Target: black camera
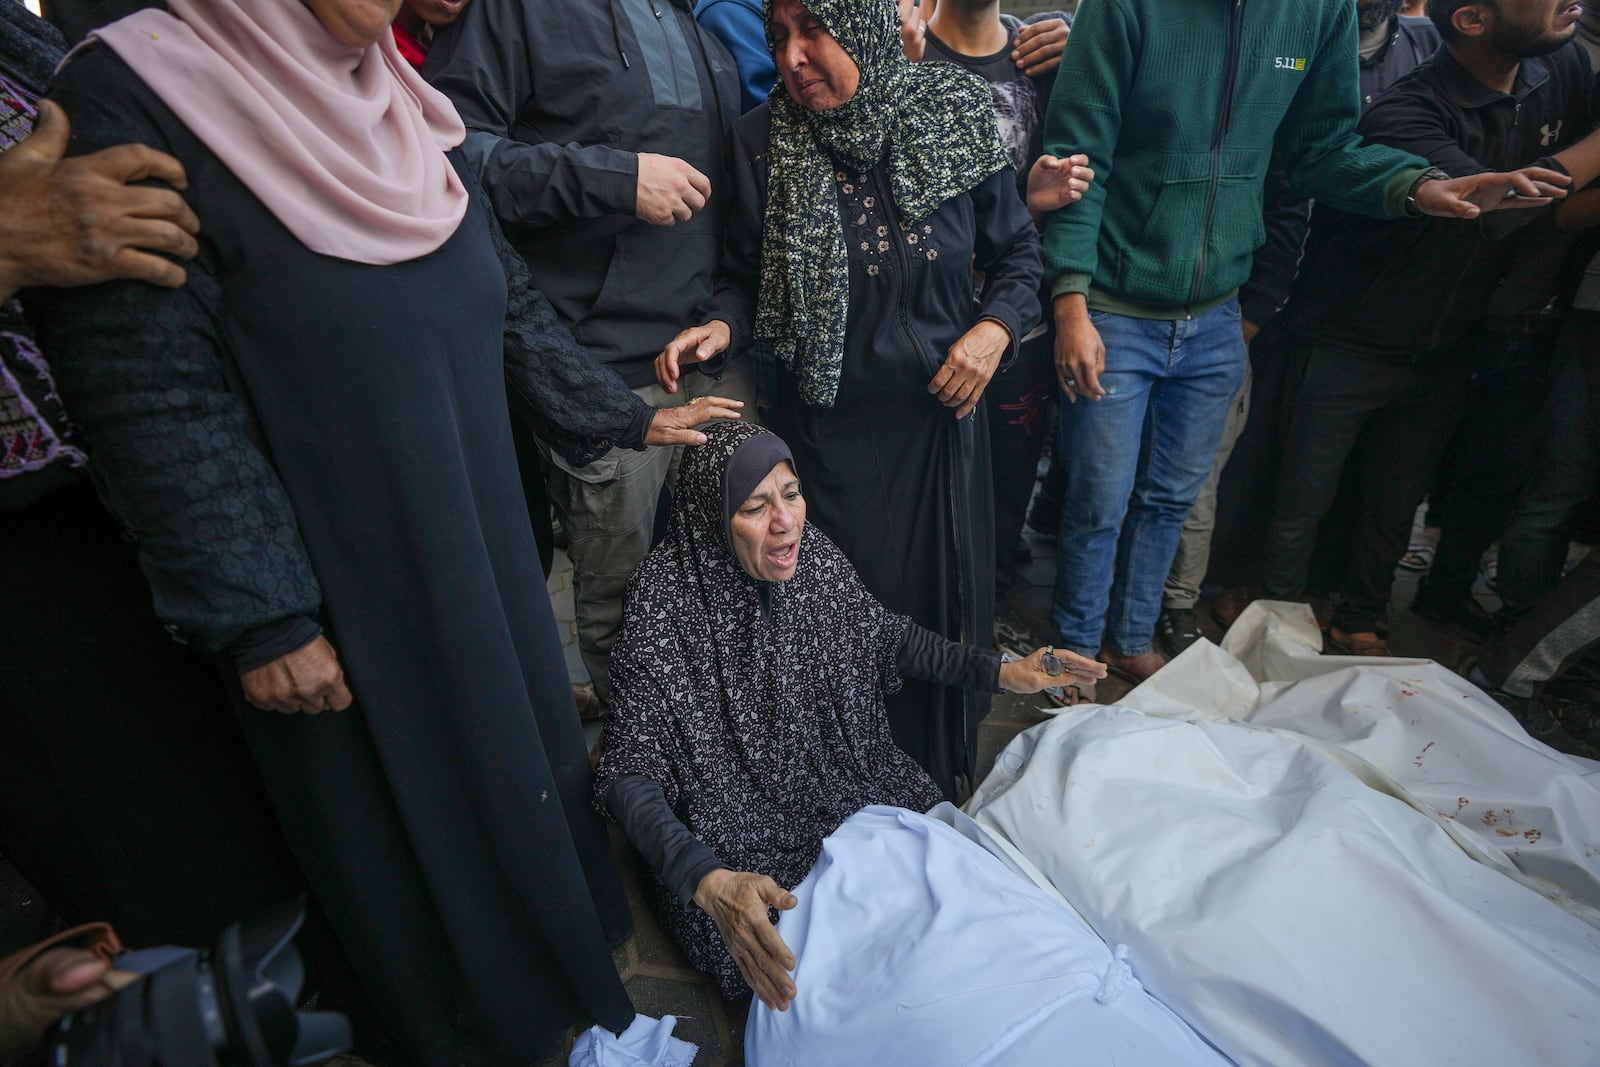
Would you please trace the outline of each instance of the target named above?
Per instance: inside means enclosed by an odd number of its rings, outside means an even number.
[[[64,1017],[48,1037],[48,1063],[53,1067],[307,1067],[351,1048],[349,1020],[335,1012],[298,1012],[297,1003],[304,981],[304,967],[291,941],[304,923],[304,903],[298,899],[250,921],[228,927],[210,952],[168,946],[128,953],[115,959],[115,968],[144,975],[144,979],[90,1007]]]

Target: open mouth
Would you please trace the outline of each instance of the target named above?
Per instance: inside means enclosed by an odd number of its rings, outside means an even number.
[[[784,546],[769,551],[768,556],[769,561],[779,568],[786,568],[793,565],[797,556],[798,542],[792,542]]]
[[[1582,16],[1584,9],[1582,2],[1573,3],[1562,9],[1559,17],[1563,18],[1569,21],[1576,21]]]

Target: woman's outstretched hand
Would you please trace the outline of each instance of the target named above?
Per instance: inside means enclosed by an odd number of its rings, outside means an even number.
[[[1095,682],[1105,677],[1108,671],[1104,663],[1079,655],[1047,646],[1036,650],[1026,658],[1001,664],[999,681],[1002,689],[1013,693],[1028,694],[1037,693],[1053,686],[1071,685],[1077,682]],[[1047,655],[1054,657],[1062,668],[1061,673],[1051,675],[1046,664]]]
[[[657,409],[646,434],[645,443],[651,446],[700,445],[706,442],[706,435],[693,428],[716,419],[739,419],[744,402],[715,396],[696,397],[679,407]]]
[[[797,906],[798,900],[768,876],[719,868],[703,876],[693,899],[696,904],[711,915],[732,956],[757,997],[769,1008],[783,1012],[796,995],[796,988],[789,973],[797,966],[795,957],[783,941],[768,916],[768,908],[787,910]]]

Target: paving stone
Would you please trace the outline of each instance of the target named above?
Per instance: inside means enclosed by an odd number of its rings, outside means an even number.
[[[637,962],[633,949],[634,939],[630,937],[627,941],[615,947],[612,951],[613,962],[620,976],[626,981],[632,974]]]
[[[577,646],[575,636],[563,640],[563,651],[571,680],[574,685],[585,684],[591,680],[581,654]]]
[[[640,969],[647,966],[659,969],[663,973],[698,974],[677,945],[661,928],[648,908],[641,905],[635,912],[635,935],[633,940],[636,960]]]
[[[571,588],[550,593],[551,604],[554,615],[559,627],[564,633],[570,630],[575,633],[575,601]]]
[[[721,1067],[736,1051],[726,1027],[719,1027],[717,1015],[712,1008],[712,1000],[717,994],[702,981],[651,977],[640,975],[627,982],[627,988],[638,1012],[656,1018],[672,1015],[677,1018],[674,1035],[699,1046],[699,1052],[694,1061],[695,1067]]]

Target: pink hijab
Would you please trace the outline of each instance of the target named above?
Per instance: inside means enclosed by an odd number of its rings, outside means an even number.
[[[146,9],[92,34],[110,46],[175,114],[284,225],[312,251],[350,261],[382,265],[414,259],[435,251],[455,232],[468,207],[468,193],[444,153],[464,140],[465,129],[452,103],[432,88],[401,58],[388,32],[366,49],[339,43],[302,0],[168,0],[170,13]]]

